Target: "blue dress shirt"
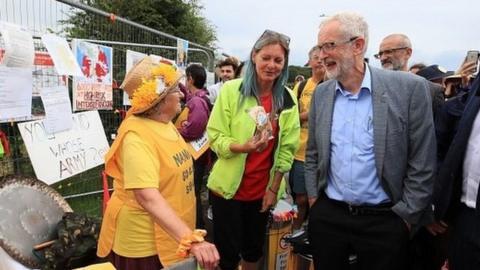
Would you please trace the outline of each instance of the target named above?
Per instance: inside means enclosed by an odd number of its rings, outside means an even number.
[[[337,81],[334,105],[332,123],[330,147],[330,166],[328,174],[328,184],[326,190],[327,196],[332,199],[342,201],[354,205],[375,205],[391,201],[381,186],[375,165],[373,130],[373,126],[371,78],[370,72],[367,65],[365,65],[365,73],[360,90],[356,95],[352,95],[347,89],[342,89],[342,87]]]

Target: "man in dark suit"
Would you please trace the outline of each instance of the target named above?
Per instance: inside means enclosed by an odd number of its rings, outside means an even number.
[[[368,40],[368,25],[361,16],[353,13],[340,13],[322,21],[318,36],[318,46],[329,80],[318,86],[312,99],[309,117],[309,138],[307,144],[305,171],[306,189],[311,207],[308,230],[314,261],[315,269],[336,270],[346,269],[350,252],[356,254],[358,267],[366,270],[405,269],[407,258],[407,248],[410,226],[417,224],[426,208],[431,202],[436,155],[436,147],[431,104],[426,82],[423,78],[404,72],[385,71],[368,66],[364,61]]]
[[[434,202],[436,219],[445,221],[450,225],[451,229],[449,248],[449,260],[450,270],[480,270],[480,197],[478,192],[480,179],[480,78],[478,75],[468,94],[465,108],[461,117],[458,121],[448,122],[452,129],[437,129],[437,137],[440,145],[450,145],[446,154],[438,156],[441,162],[435,188]],[[446,117],[440,114],[437,121],[445,121]],[[447,107],[441,113],[448,114]],[[455,130],[456,134],[451,134],[448,130]]]

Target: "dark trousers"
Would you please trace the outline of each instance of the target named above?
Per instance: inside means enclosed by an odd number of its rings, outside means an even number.
[[[435,236],[430,233],[425,227],[421,227],[415,235],[411,241],[409,248],[410,270],[440,270],[444,263],[447,258],[447,247],[448,237],[449,231]]]
[[[373,207],[360,211],[350,209],[347,204],[329,199],[326,195],[321,195],[310,209],[308,230],[310,242],[313,250],[314,265],[316,270],[343,270],[350,269],[348,257],[352,254],[357,254],[357,264],[355,269],[364,270],[406,270],[407,261],[408,229],[403,220],[386,207],[377,208]]]
[[[247,262],[257,262],[263,255],[264,243],[266,235],[268,216],[268,212],[260,213],[262,203],[262,199],[254,201],[240,201],[232,199],[227,200],[210,192],[213,214],[213,221],[214,243],[218,250],[220,255],[220,268],[223,270],[232,270],[237,269],[241,258]]]
[[[111,252],[108,257],[110,263],[114,265],[115,269],[120,270],[158,270],[163,268],[163,267],[159,259],[158,255],[148,256],[150,257],[134,258],[130,258],[119,255],[112,251]]]
[[[476,270],[480,269],[480,215],[476,214],[474,209],[468,208],[463,203],[460,208],[459,213],[453,225],[453,229],[451,233],[451,238],[449,244],[449,262],[450,270]]]
[[[204,185],[205,187],[204,176],[207,169],[207,165],[203,158],[202,158],[205,154],[198,159],[194,161],[194,187],[196,199],[196,228],[201,229],[205,229],[205,223],[203,217],[203,210],[201,196],[201,191]]]

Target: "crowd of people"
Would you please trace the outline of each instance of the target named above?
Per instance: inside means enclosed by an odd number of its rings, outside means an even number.
[[[261,269],[268,215],[288,185],[298,209],[298,216],[293,223],[293,231],[306,229],[310,241],[314,267],[320,270],[350,270],[349,256],[356,255],[356,269],[374,270],[397,269],[480,269],[480,223],[478,190],[480,179],[480,81],[473,76],[478,63],[465,61],[456,72],[449,72],[437,65],[408,64],[414,48],[406,34],[391,34],[383,39],[376,55],[383,69],[372,67],[365,58],[369,40],[368,25],[361,15],[345,12],[327,18],[320,24],[317,43],[308,53],[311,78],[299,78],[292,91],[285,86],[288,76],[289,36],[266,29],[255,42],[247,61],[240,63],[233,58],[226,58],[217,65],[220,82],[207,88],[205,69],[194,63],[186,68],[185,86],[179,83],[180,75],[173,65],[154,63],[147,56],[128,73],[121,87],[129,94],[132,105],[106,158],[106,172],[114,178],[114,192],[105,212],[97,254],[109,259],[117,269],[161,269],[192,254],[204,269]],[[205,242],[204,217],[200,193],[206,184],[213,216],[213,243]],[[187,144],[203,137],[208,136],[208,146],[194,156]]]

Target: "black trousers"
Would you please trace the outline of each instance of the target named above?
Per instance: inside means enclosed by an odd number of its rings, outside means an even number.
[[[261,213],[262,199],[253,201],[240,201],[232,199],[227,200],[210,192],[213,215],[213,221],[214,243],[218,250],[220,255],[220,268],[223,270],[231,270],[238,269],[238,265],[241,259],[247,262],[256,262],[263,256],[264,244],[266,235],[268,216],[267,212]]]
[[[357,254],[357,264],[354,269],[363,270],[405,270],[407,265],[407,252],[409,233],[408,229],[403,220],[390,210],[377,211],[372,208],[365,211],[352,211],[346,204],[331,200],[323,194],[319,197],[310,210],[308,230],[310,242],[313,249],[312,253],[316,270],[344,270],[351,269],[348,258],[350,254]]]
[[[205,225],[204,218],[202,201],[201,197],[201,193],[202,189],[206,186],[204,179],[205,174],[207,173],[208,168],[208,156],[210,151],[207,151],[201,156],[196,160],[193,161],[194,169],[194,187],[196,199],[196,228],[201,229],[205,229]]]
[[[414,236],[409,245],[409,250],[410,270],[440,270],[444,263],[447,258],[447,248],[448,242],[449,228],[445,233],[434,236],[423,226]]]
[[[476,214],[474,209],[469,208],[462,204],[457,217],[454,222],[449,245],[449,262],[450,270],[476,270],[480,269],[480,215]]]

